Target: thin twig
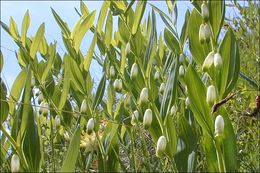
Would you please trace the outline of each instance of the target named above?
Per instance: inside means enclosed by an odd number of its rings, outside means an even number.
[[[235,93],[234,93],[229,96],[218,102],[214,104],[212,108],[212,113],[211,111],[212,114],[216,112],[218,108],[227,102],[231,99],[237,94]]]

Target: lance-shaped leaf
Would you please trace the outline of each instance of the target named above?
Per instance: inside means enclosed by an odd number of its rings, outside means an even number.
[[[178,40],[177,40],[174,36],[169,30],[165,28],[164,31],[164,37],[166,44],[171,51],[177,54],[180,54],[180,48]]]
[[[93,12],[89,14],[86,18],[84,18],[80,25],[77,29],[79,30],[75,31],[76,33],[73,38],[75,50],[78,52],[81,42],[85,34],[88,30],[89,29],[92,27],[95,17],[95,15],[96,11],[93,11]]]
[[[47,76],[48,76],[51,69],[53,65],[55,59],[56,53],[56,44],[52,45],[52,43],[49,48],[50,49],[49,52],[50,56],[48,60],[46,68],[45,68],[41,78],[41,83],[44,83]]]
[[[45,23],[41,24],[37,32],[35,37],[34,38],[30,48],[30,56],[33,60],[35,57],[36,53],[38,50],[40,43],[42,40],[44,36],[45,28],[45,24],[43,24]]]
[[[95,47],[95,46],[97,42],[97,37],[96,33],[95,33],[91,43],[90,48],[89,48],[85,58],[84,60],[84,64],[82,65],[84,65],[84,69],[87,71],[89,71],[90,65],[92,60]]]
[[[95,98],[93,104],[93,110],[95,110],[98,105],[101,101],[103,97],[105,89],[106,83],[106,77],[105,77],[106,75],[104,74],[98,86]]]
[[[108,5],[107,2],[104,2],[102,6],[99,14],[98,21],[96,29],[96,31],[100,34],[102,33],[102,29],[104,24],[105,18],[107,14],[108,9]]]
[[[229,28],[223,40],[222,41],[220,46],[219,51],[222,57],[223,62],[223,66],[219,77],[221,79],[220,88],[220,95],[222,98],[226,97],[236,84],[239,75],[240,65],[240,60],[238,46],[234,35],[232,30]]]
[[[79,151],[80,143],[80,133],[81,131],[79,126],[78,126],[73,136],[68,149],[65,159],[61,168],[60,172],[74,172],[75,170],[76,163]]]
[[[80,8],[82,15],[89,14],[89,11],[87,7],[82,0],[80,3]]]
[[[10,24],[9,31],[12,37],[16,40],[18,40],[18,36],[19,36],[17,25],[11,16],[10,20]]]
[[[107,18],[105,32],[105,44],[108,49],[111,42],[113,29],[113,20],[111,12],[109,12]]]
[[[70,33],[67,23],[64,22],[54,10],[54,9],[51,8],[52,12],[57,23],[61,29],[63,34],[65,37],[65,38],[69,38],[70,37]]]
[[[163,94],[162,102],[160,110],[160,113],[163,119],[165,118],[167,113],[170,109],[172,105],[176,102],[177,96],[178,79],[179,63],[178,59],[175,59],[177,60],[173,62],[172,68],[170,74],[170,75],[167,81],[165,90]],[[173,58],[173,56],[170,57]]]
[[[30,18],[29,11],[27,10],[24,16],[22,24],[22,29],[21,40],[24,47],[25,47],[26,43],[26,36],[28,28],[30,24]]]
[[[224,0],[222,1],[209,1],[209,20],[212,27],[212,29],[214,36],[216,42],[217,42],[219,33],[221,29],[225,15],[225,2]]]
[[[139,1],[137,2],[135,11],[134,16],[134,20],[135,18],[134,23],[132,29],[132,34],[135,35],[140,24],[143,16],[143,12],[144,13],[147,1],[145,0],[143,1]]]
[[[16,78],[13,84],[11,89],[9,105],[10,107],[10,114],[13,115],[14,115],[15,103],[20,100],[19,99],[21,95],[22,91],[24,88],[27,75],[27,73],[26,69],[23,69]]]
[[[212,138],[213,136],[213,124],[212,117],[210,113],[209,107],[206,102],[206,89],[202,81],[192,65],[190,64],[187,69],[187,71],[185,77],[186,82],[188,91],[188,95],[191,109],[194,114],[194,116],[197,121],[202,128],[204,132],[208,133]]]

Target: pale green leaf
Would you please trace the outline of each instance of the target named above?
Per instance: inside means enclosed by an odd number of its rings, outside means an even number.
[[[81,131],[79,126],[78,126],[71,140],[66,156],[64,161],[63,162],[60,172],[75,172],[75,168],[78,155],[80,147],[80,139]]]
[[[132,29],[132,34],[135,35],[141,22],[145,9],[147,1],[145,0],[143,1],[139,1],[137,2],[135,11],[134,16],[134,20],[135,18],[134,23]]]
[[[42,40],[44,36],[45,28],[45,24],[43,24],[45,23],[41,24],[34,38],[30,48],[30,56],[33,60],[35,57],[36,53],[38,50],[40,43]]]
[[[89,49],[88,50],[88,51],[84,60],[84,69],[87,71],[89,71],[89,69],[93,56],[95,46],[97,41],[97,37],[95,33]]]
[[[85,34],[88,30],[89,29],[92,27],[95,17],[95,15],[96,11],[95,11],[91,13],[81,22],[81,23],[78,29],[79,30],[75,32],[78,34],[75,34],[73,39],[74,43],[74,45],[76,52],[78,52],[81,42]]]
[[[29,11],[27,10],[24,16],[22,24],[22,29],[21,40],[24,47],[25,47],[26,43],[26,36],[28,28],[30,24],[30,18]]]

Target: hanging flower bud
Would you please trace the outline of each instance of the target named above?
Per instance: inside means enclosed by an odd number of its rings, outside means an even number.
[[[206,100],[209,106],[211,106],[215,103],[216,99],[216,90],[214,86],[212,85],[210,85],[207,89],[207,95]]]
[[[170,114],[173,115],[175,114],[177,110],[175,106],[174,105],[171,107]]]
[[[136,125],[138,121],[139,117],[139,112],[136,110],[135,110],[132,115],[131,123],[132,125]]]
[[[124,97],[124,105],[126,108],[130,108],[131,104],[131,96],[129,94],[125,94]]]
[[[161,83],[159,90],[160,93],[163,94],[165,89],[165,83]]]
[[[218,53],[217,52],[214,56],[214,65],[217,70],[220,70],[222,66],[222,64],[223,64],[221,55]]]
[[[20,160],[18,155],[17,154],[13,154],[11,160],[11,171],[12,173],[17,172],[19,172],[20,168]]]
[[[114,84],[114,89],[118,92],[120,92],[122,89],[122,80],[121,79],[117,79],[115,80],[113,86]]]
[[[138,74],[138,65],[135,63],[134,63],[131,68],[131,75],[130,76],[132,80],[136,78]]]
[[[160,136],[157,142],[156,152],[156,156],[158,157],[162,157],[165,151],[167,143],[167,141],[165,137],[166,136]]]
[[[181,53],[179,57],[179,61],[181,64],[184,60],[184,55],[182,54]]]
[[[110,73],[110,78],[113,79],[114,78],[116,74],[114,66],[110,66],[109,75]]]
[[[160,76],[160,72],[157,70],[154,76],[155,81],[156,80],[159,80]]]
[[[148,94],[148,90],[146,87],[142,89],[140,96],[140,104],[146,104],[149,100]]]
[[[66,141],[69,141],[70,139],[69,133],[66,131],[63,133],[63,135]]]
[[[205,41],[208,43],[210,40],[211,34],[211,30],[209,25],[207,24],[205,24],[204,27],[205,37]]]
[[[126,49],[124,50],[126,50],[126,54],[129,54],[131,51],[131,47],[129,41],[126,45]]]
[[[183,65],[180,65],[179,70],[179,76],[182,77],[184,76],[185,72]]]
[[[222,116],[220,115],[218,115],[215,120],[215,137],[223,135],[224,131],[224,120]]]
[[[207,6],[204,2],[201,6],[201,12],[202,18],[205,20],[203,21],[207,21],[209,17],[209,11]]]
[[[185,102],[187,109],[190,105],[190,101],[188,96],[185,101]]]
[[[82,102],[80,110],[80,112],[84,114],[87,113],[87,104],[85,98]]]
[[[92,118],[90,118],[87,123],[87,128],[86,126],[87,132],[89,135],[90,135],[94,129],[94,119]]]
[[[204,28],[204,24],[202,24],[200,25],[199,34],[199,40],[201,44],[203,44],[205,40],[205,33]]]
[[[214,62],[214,52],[213,51],[209,53],[205,59],[203,64],[202,69],[204,72],[208,70],[212,65]]]
[[[148,129],[151,125],[153,117],[152,112],[152,110],[150,109],[146,109],[143,120],[143,127],[146,129]]]
[[[49,106],[47,102],[42,102],[40,105],[39,113],[43,115],[43,116],[47,116],[48,114]]]
[[[55,124],[57,127],[60,126],[61,122],[60,117],[61,116],[57,115],[55,117]]]

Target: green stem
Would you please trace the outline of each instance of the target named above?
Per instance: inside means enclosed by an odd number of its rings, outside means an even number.
[[[164,133],[164,128],[162,120],[160,116],[160,115],[159,111],[158,111],[156,106],[154,102],[151,102],[151,105],[153,109],[155,112],[154,113],[157,119],[161,129],[162,133],[162,135],[166,136],[165,131]]]
[[[107,164],[106,166],[107,159],[105,150],[102,143],[101,142],[97,131],[96,133],[96,138],[98,142],[101,154],[103,159],[103,162],[104,170],[102,171],[106,172],[107,170]]]
[[[215,141],[215,145],[216,149],[218,162],[219,170],[221,172],[226,172],[225,164],[223,154],[221,148],[221,144],[219,139],[217,138]]]

